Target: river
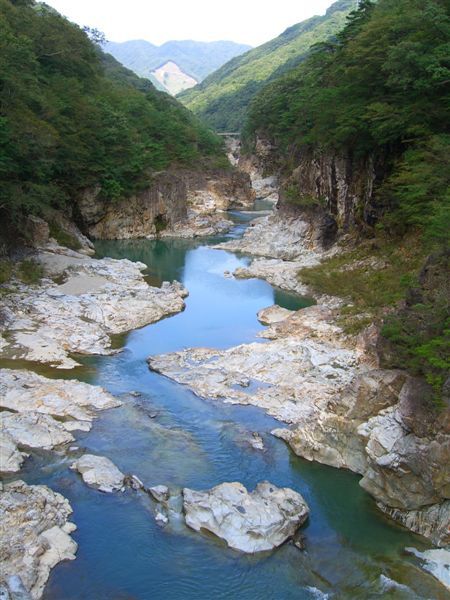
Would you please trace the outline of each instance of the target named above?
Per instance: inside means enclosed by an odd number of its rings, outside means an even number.
[[[98,242],[97,255],[140,260],[148,265],[148,280],[154,283],[178,278],[190,291],[184,312],[131,333],[115,341],[125,349],[114,356],[83,358],[83,367],[66,375],[103,386],[123,400],[123,407],[101,413],[90,433],[78,435],[77,444],[86,451],[107,456],[124,472],[136,474],[147,485],[166,484],[173,488],[190,487],[203,490],[225,481],[239,481],[251,489],[263,479],[300,491],[310,506],[311,516],[305,529],[306,551],[301,551],[289,543],[272,553],[247,557],[229,549],[219,539],[189,531],[180,520],[163,529],[154,522],[152,501],[144,494],[130,490],[115,494],[102,494],[86,486],[77,474],[67,469],[70,457],[36,453],[28,461],[20,476],[30,483],[45,483],[68,498],[74,509],[73,520],[79,529],[72,535],[79,545],[76,561],[61,563],[53,570],[43,597],[47,600],[188,600],[237,599],[248,600],[332,598],[440,598],[441,589],[404,554],[405,546],[425,547],[421,539],[391,523],[378,512],[372,499],[359,487],[357,475],[301,460],[269,432],[280,424],[254,407],[235,406],[199,399],[187,389],[149,370],[145,361],[148,356],[192,346],[228,347],[253,340],[263,327],[256,319],[257,311],[276,302],[288,308],[302,308],[308,300],[277,291],[261,280],[236,280],[222,274],[248,263],[248,258],[208,247],[220,239],[208,240],[145,240]],[[227,237],[241,235],[253,214],[233,213],[236,227]],[[266,451],[252,449],[247,440],[252,431],[261,432]],[[395,586],[391,579],[410,587]]]

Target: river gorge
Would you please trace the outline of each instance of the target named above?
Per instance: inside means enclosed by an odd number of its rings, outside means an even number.
[[[40,449],[32,452],[19,474],[26,483],[45,485],[68,499],[73,510],[71,517],[77,528],[71,535],[78,545],[75,560],[62,562],[53,569],[42,597],[48,600],[172,598],[308,599],[313,598],[447,598],[445,588],[421,569],[418,561],[405,548],[427,551],[429,543],[388,520],[377,508],[374,500],[358,485],[359,475],[300,458],[281,440],[271,434],[281,423],[256,406],[239,406],[222,402],[221,398],[203,399],[185,387],[149,368],[146,359],[192,347],[225,350],[244,343],[270,344],[260,336],[268,329],[256,318],[259,311],[275,304],[290,311],[300,311],[314,303],[310,298],[277,289],[261,279],[237,279],[230,274],[249,267],[249,257],[216,247],[219,243],[238,243],[252,219],[264,213],[229,211],[235,226],[225,236],[195,239],[97,241],[96,257],[126,258],[146,264],[145,279],[157,287],[164,281],[178,280],[189,291],[184,311],[114,338],[113,346],[121,351],[103,356],[75,356],[79,367],[59,370],[35,363],[33,369],[45,377],[71,379],[102,386],[121,402],[121,406],[102,411],[88,432],[78,434],[70,446],[52,453]],[[309,506],[310,516],[296,543],[289,542],[274,551],[250,555],[238,553],[212,535],[198,534],[187,527],[176,503],[169,510],[167,523],[158,522],[158,505],[144,491],[130,489],[108,495],[88,487],[69,466],[84,453],[108,457],[124,473],[133,474],[147,486],[166,485],[175,497],[185,486],[199,491],[226,482],[240,482],[252,491],[262,480],[300,492]],[[3,359],[3,367],[30,367],[23,360]],[[255,391],[251,382],[247,393]]]

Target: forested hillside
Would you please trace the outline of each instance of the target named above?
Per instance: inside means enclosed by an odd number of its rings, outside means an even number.
[[[225,160],[220,139],[203,126],[178,102],[155,89],[148,81],[140,79],[98,48],[79,27],[69,22],[46,5],[27,0],[0,0],[0,218],[3,225],[19,221],[24,213],[45,214],[46,209],[70,207],[77,192],[90,186],[101,186],[101,198],[112,202],[146,186],[152,173],[174,165],[223,165]]]
[[[233,59],[208,77],[199,85],[178,95],[178,97],[187,107],[218,131],[240,131],[244,121],[249,103],[255,94],[269,81],[303,61],[312,45],[325,40],[337,33],[344,26],[346,16],[357,4],[356,0],[338,0],[328,10],[324,16],[316,16],[290,27],[278,37]]]
[[[385,208],[383,221],[386,226],[397,228],[419,225],[426,228],[430,235],[441,236],[444,212],[448,210],[449,177],[448,162],[450,143],[449,133],[450,67],[449,55],[450,33],[449,4],[447,0],[381,0],[377,3],[365,0],[353,15],[346,27],[335,39],[316,46],[310,58],[301,65],[265,88],[253,101],[246,126],[247,139],[261,133],[275,145],[279,159],[286,159],[304,146],[339,152],[350,150],[356,156],[383,155],[387,168],[383,184],[376,193]]]
[[[320,267],[302,272],[303,279],[324,293],[334,293],[353,299],[348,314],[381,316],[387,305],[397,302],[407,290],[406,301],[401,311],[386,318],[384,332],[389,348],[383,350],[387,365],[406,368],[425,377],[434,388],[437,399],[442,397],[449,368],[449,286],[448,282],[450,215],[450,7],[448,0],[364,0],[351,16],[345,29],[334,39],[318,45],[304,63],[264,88],[252,102],[245,133],[247,152],[252,152],[257,138],[264,139],[271,149],[272,168],[280,170],[286,183],[283,195],[285,204],[299,210],[326,211],[339,221],[339,198],[346,192],[337,180],[336,164],[344,165],[349,182],[359,178],[372,208],[368,213],[362,197],[350,199],[354,228],[376,237],[371,252],[356,253],[357,259],[385,261],[385,269],[377,272],[363,266],[346,277],[346,256],[325,262]],[[327,175],[331,181],[331,191],[321,195],[319,186],[306,189],[305,182]],[[416,270],[430,253],[420,276]],[[331,195],[338,199],[333,205]]]

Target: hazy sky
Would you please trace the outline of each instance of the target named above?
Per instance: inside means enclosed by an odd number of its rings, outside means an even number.
[[[323,14],[334,0],[262,0],[75,0],[45,0],[52,6],[71,20],[81,25],[87,25],[102,30],[109,41],[123,41],[133,39],[145,39],[158,45],[168,40],[194,39],[199,41],[231,40],[252,45],[258,45],[276,36],[289,26],[316,14]]]

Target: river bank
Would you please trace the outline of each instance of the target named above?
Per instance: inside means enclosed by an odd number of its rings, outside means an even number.
[[[77,559],[54,569],[44,598],[115,597],[124,592],[142,597],[203,598],[230,592],[245,597],[267,598],[282,588],[286,598],[313,598],[319,591],[354,595],[359,588],[366,594],[392,591],[399,597],[444,597],[439,585],[416,569],[416,559],[406,558],[401,549],[414,546],[423,552],[427,547],[421,540],[394,528],[377,515],[369,498],[358,486],[354,475],[297,459],[270,432],[280,424],[253,407],[233,406],[197,399],[188,390],[146,369],[145,358],[190,347],[219,347],[221,352],[243,343],[253,343],[257,334],[271,335],[283,322],[273,323],[268,329],[257,320],[256,313],[275,303],[296,311],[302,300],[276,291],[263,281],[226,278],[224,272],[248,267],[249,259],[185,240],[106,242],[98,246],[104,254],[139,258],[149,266],[151,280],[179,279],[190,292],[185,311],[128,335],[121,353],[77,360],[82,366],[67,374],[107,389],[123,405],[98,414],[91,430],[77,434],[77,448],[68,455],[34,451],[19,474],[29,484],[43,483],[69,499],[78,530],[71,535],[79,545]],[[165,483],[175,492],[181,488],[206,489],[224,481],[241,481],[250,491],[263,479],[300,491],[310,506],[311,516],[306,532],[306,553],[289,544],[266,558],[247,560],[211,540],[190,532],[175,518],[166,529],[160,529],[152,517],[156,509],[149,498],[131,490],[108,496],[85,487],[79,476],[68,468],[76,457],[87,452],[108,457],[125,473],[136,473],[147,486]],[[323,339],[335,340],[334,324],[315,318],[315,306],[309,310],[310,329],[323,328]],[[255,449],[251,442],[253,431],[261,434],[265,451]],[[263,352],[268,343],[260,337],[255,349]],[[237,237],[246,226],[243,220],[237,227]],[[66,371],[52,372],[51,376],[60,378]]]

